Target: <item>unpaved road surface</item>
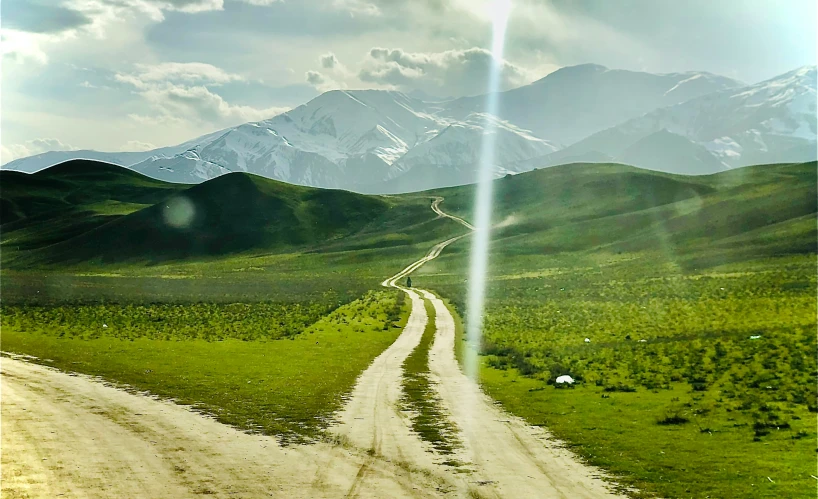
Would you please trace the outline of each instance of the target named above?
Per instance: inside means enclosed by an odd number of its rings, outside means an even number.
[[[175,404],[125,392],[84,376],[73,376],[31,363],[2,358],[2,498],[181,498],[196,497],[241,498],[275,497],[284,498],[343,498],[355,487],[355,497],[438,497],[437,486],[424,475],[410,472],[392,463],[371,460],[366,453],[327,443],[281,448],[274,438],[244,433]],[[363,464],[368,465],[367,482],[355,480]]]
[[[207,495],[219,498],[285,497],[290,498],[424,498],[428,497],[587,498],[613,497],[595,470],[578,462],[574,456],[562,449],[542,431],[504,413],[461,371],[454,356],[454,320],[445,305],[430,292],[402,288],[398,282],[466,234],[436,244],[429,253],[382,284],[406,291],[413,307],[405,330],[360,377],[344,409],[337,416],[339,424],[331,429],[338,441],[281,448],[274,438],[247,434],[175,404],[120,390],[89,377],[65,374],[43,366],[4,357],[0,366],[2,386],[2,498],[183,498]],[[444,408],[459,433],[458,470],[442,464],[444,459],[412,432],[410,419],[400,408],[402,364],[420,342],[428,318],[422,300],[431,300],[436,312],[436,333],[430,353],[429,369]],[[442,198],[436,198],[431,209],[472,229],[466,220],[448,215],[439,208]]]
[[[617,497],[611,493],[597,471],[578,462],[575,456],[564,450],[542,430],[528,425],[523,420],[509,415],[496,406],[490,398],[483,394],[476,383],[463,374],[454,355],[455,343],[455,323],[446,305],[432,293],[420,291],[434,305],[436,334],[429,356],[429,367],[446,411],[460,431],[462,446],[459,458],[473,470],[474,477],[483,485],[480,489],[482,497],[594,498]]]

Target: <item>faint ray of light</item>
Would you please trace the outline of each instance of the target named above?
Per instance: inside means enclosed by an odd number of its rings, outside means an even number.
[[[492,184],[496,150],[496,124],[492,119],[498,112],[498,94],[500,87],[504,44],[507,22],[511,6],[511,0],[494,0],[492,6],[493,29],[492,46],[492,65],[489,73],[488,82],[484,133],[482,138],[474,212],[475,230],[472,243],[469,279],[468,283],[467,322],[466,326],[467,340],[471,348],[467,348],[464,360],[465,374],[476,381],[478,372],[478,360],[477,356],[482,333],[484,310],[486,279],[488,268],[489,234],[491,223],[492,201]]]

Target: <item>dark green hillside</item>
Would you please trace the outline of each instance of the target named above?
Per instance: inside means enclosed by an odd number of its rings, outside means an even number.
[[[171,184],[155,180],[119,166],[88,160],[71,160],[33,174],[10,171],[0,171],[0,194],[2,210],[0,215],[3,225],[35,217],[47,218],[62,215],[67,211],[86,211],[106,214],[116,210],[116,204],[153,204],[163,199],[173,192],[188,187],[180,184]]]
[[[192,187],[161,202],[34,253],[35,260],[47,263],[110,262],[143,261],[154,262],[223,255],[245,251],[314,244],[353,233],[387,207],[381,199],[339,191],[326,191],[294,186],[242,173],[232,173]]]
[[[124,168],[93,161],[70,161],[32,175],[15,172],[0,172],[0,200],[3,209],[2,252],[4,268],[28,270],[42,266],[117,264],[125,262],[138,265],[147,263],[193,261],[239,253],[256,256],[274,253],[333,253],[334,263],[397,259],[409,261],[426,248],[415,246],[451,237],[452,231],[462,230],[458,224],[445,219],[435,220],[427,196],[366,196],[345,191],[307,188],[238,173],[193,186],[166,183],[148,178]]]
[[[0,225],[2,223],[4,259],[13,254],[43,247],[65,240],[160,201],[188,186],[157,181],[119,166],[88,160],[71,160],[33,174],[10,171],[0,171]]]

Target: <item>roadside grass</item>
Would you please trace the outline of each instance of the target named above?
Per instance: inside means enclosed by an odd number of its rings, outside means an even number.
[[[126,339],[105,333],[60,336],[45,326],[35,329],[19,317],[26,315],[26,309],[17,310],[16,320],[8,323],[4,314],[0,339],[4,351],[35,356],[43,363],[65,371],[98,376],[109,381],[188,405],[223,422],[248,431],[276,435],[282,443],[303,442],[319,438],[360,374],[398,335],[408,316],[408,307],[395,292],[380,291],[370,293],[325,315],[296,335],[283,339],[243,341],[228,337],[222,340],[184,339],[170,330],[158,331],[162,326],[152,326],[155,333],[135,334]],[[137,323],[135,331],[145,330],[143,321]],[[164,309],[145,306],[147,310],[159,311]],[[34,311],[27,322],[43,311]],[[199,309],[187,308],[189,315]],[[26,330],[15,328],[22,324]]]
[[[242,303],[222,304],[200,303],[184,305],[176,304],[149,304],[28,306],[3,305],[0,309],[2,326],[16,331],[87,340],[105,337],[127,340],[141,338],[167,340],[182,340],[199,339],[207,341],[220,341],[225,339],[254,340],[273,340],[295,336],[335,308],[328,299],[321,302],[303,303]]]
[[[636,488],[633,496],[753,498],[772,497],[815,497],[816,384],[814,288],[814,255],[729,264],[689,273],[670,271],[660,259],[596,254],[591,258],[560,255],[538,266],[509,259],[495,269],[489,288],[481,357],[481,385],[510,412],[547,429],[591,464],[607,469],[621,486]],[[466,289],[444,276],[430,286],[450,297],[461,311]],[[561,374],[569,374],[578,382],[571,388],[558,388],[553,381]],[[470,348],[458,328],[458,349]]]
[[[419,435],[422,440],[429,443],[436,452],[444,456],[450,456],[460,444],[457,434],[457,430],[442,407],[441,401],[434,388],[429,371],[429,351],[435,337],[435,309],[429,300],[424,299],[428,320],[420,342],[413,352],[407,357],[403,365],[404,372],[402,404],[404,410],[410,412],[411,426],[412,430]],[[442,464],[457,467],[463,464],[448,457]]]
[[[360,296],[368,290],[378,288],[383,279],[416,260],[434,244],[435,240],[430,242],[419,241],[408,245],[370,249],[347,249],[341,246],[313,252],[286,252],[271,254],[243,254],[217,259],[156,264],[134,263],[102,266],[90,263],[69,267],[13,269],[4,268],[0,274],[3,286],[3,303],[9,304],[167,303],[232,303],[321,301],[326,294],[336,294],[338,303],[345,303]],[[439,219],[429,230],[448,230]]]
[[[531,424],[544,427],[588,462],[610,472],[619,486],[635,488],[629,493],[634,497],[692,498],[697,497],[742,498],[815,498],[816,480],[810,476],[815,474],[815,415],[802,408],[792,409],[788,428],[768,428],[769,433],[756,443],[752,437],[753,419],[751,415],[719,408],[705,415],[695,415],[690,408],[703,402],[687,385],[674,383],[669,390],[625,392],[606,392],[604,388],[585,385],[570,389],[558,389],[541,381],[520,375],[518,370],[499,371],[482,363],[481,382],[488,395],[501,402],[506,410],[527,420]],[[688,424],[662,425],[658,423],[677,409],[691,418]],[[708,401],[712,406],[715,395],[711,395]]]

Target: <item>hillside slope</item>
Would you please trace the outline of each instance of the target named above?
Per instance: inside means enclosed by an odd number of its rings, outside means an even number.
[[[570,164],[507,177],[495,182],[495,195],[492,261],[494,265],[518,263],[528,255],[575,252],[638,253],[660,251],[683,268],[790,254],[816,254],[815,216],[818,212],[818,172],[815,162],[797,164],[761,165],[709,175],[688,177],[645,170],[618,164]],[[470,186],[429,192],[445,197],[444,209],[467,218],[471,216],[474,188]]]
[[[428,205],[430,196],[444,196],[444,210],[471,219],[474,185],[394,196],[367,196],[349,192],[296,186],[237,172],[188,188],[147,179],[121,168],[104,165],[96,172],[65,166],[35,175],[4,174],[3,206],[18,219],[3,224],[3,263],[11,268],[45,264],[114,263],[120,262],[147,263],[218,258],[239,253],[253,254],[315,252],[345,254],[351,259],[410,253],[463,231],[461,227],[434,220]],[[661,249],[684,265],[815,251],[816,229],[814,225],[818,195],[815,163],[754,166],[713,175],[681,176],[614,164],[572,164],[504,177],[495,181],[494,234],[495,265],[529,255],[575,252],[636,253]],[[446,254],[466,262],[465,240],[453,246]],[[71,184],[73,191],[60,190]]]
[[[70,160],[33,174],[10,171],[0,171],[0,225],[3,235],[3,253],[12,253],[40,247],[64,240],[156,203],[187,187],[181,184],[170,184],[153,179],[116,165],[91,160]]]
[[[153,262],[217,256],[251,250],[271,250],[285,246],[303,246],[346,236],[361,228],[388,206],[383,200],[342,191],[322,190],[293,186],[246,174],[236,173],[223,176],[177,193],[168,199],[95,228],[78,236],[33,252],[35,260],[47,263],[110,262],[144,261]]]

